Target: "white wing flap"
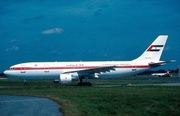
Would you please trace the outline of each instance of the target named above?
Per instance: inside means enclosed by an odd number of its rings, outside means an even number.
[[[117,66],[110,66],[106,67],[102,67],[92,68],[77,70],[64,72],[65,73],[72,73],[76,72],[80,75],[82,76],[85,75],[98,73],[105,72],[109,72],[116,69],[114,68]]]

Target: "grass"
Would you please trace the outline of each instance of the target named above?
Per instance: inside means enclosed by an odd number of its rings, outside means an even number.
[[[124,80],[126,81],[118,80],[92,80],[93,86],[91,87],[82,87],[76,86],[77,82],[73,82],[72,84],[68,85],[55,85],[50,81],[46,80],[40,81],[29,81],[29,86],[24,88],[21,80],[0,80],[0,86],[8,86],[8,87],[0,89],[0,94],[12,95],[35,96],[43,97],[51,99],[59,103],[63,107],[60,109],[65,116],[85,116],[83,115],[90,116],[107,116],[111,115],[116,116],[139,116],[164,115],[180,115],[180,87],[152,87],[154,86],[148,87],[120,87],[122,86],[116,87],[101,87],[95,86],[101,84],[114,84],[133,83],[137,83],[133,81]]]

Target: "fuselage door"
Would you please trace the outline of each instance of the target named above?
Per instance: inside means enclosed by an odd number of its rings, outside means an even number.
[[[136,63],[132,62],[134,63],[131,63],[132,69],[132,71],[136,71]]]
[[[47,73],[49,72],[49,66],[50,65],[46,64],[44,66],[44,72]]]
[[[26,73],[26,66],[25,65],[21,65],[20,73]]]

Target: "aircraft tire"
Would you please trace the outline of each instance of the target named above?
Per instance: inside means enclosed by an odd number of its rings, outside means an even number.
[[[24,83],[24,86],[27,86],[27,83]]]
[[[82,83],[78,83],[78,86],[82,86]]]
[[[91,86],[92,84],[88,82],[83,82],[85,83],[78,83],[78,86]]]
[[[87,83],[88,86],[92,86],[92,83]]]

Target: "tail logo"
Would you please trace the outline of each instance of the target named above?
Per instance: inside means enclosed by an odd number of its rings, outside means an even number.
[[[147,52],[156,52],[160,51],[160,49],[165,45],[152,45],[148,48]]]

